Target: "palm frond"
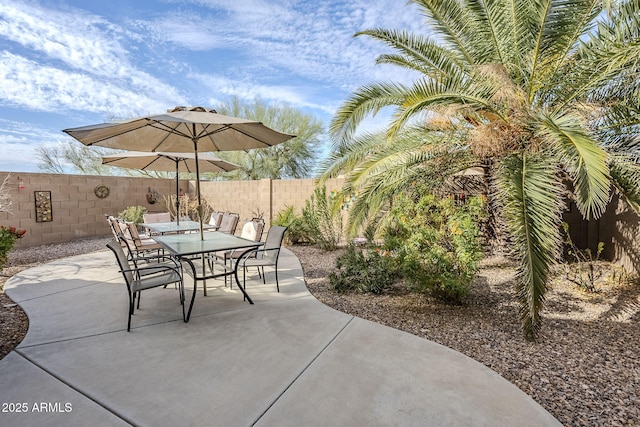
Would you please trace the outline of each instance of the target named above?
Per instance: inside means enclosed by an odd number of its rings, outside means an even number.
[[[620,86],[620,82],[624,81],[631,82],[633,88],[637,83],[638,77],[638,66],[640,59],[640,4],[636,2],[630,2],[616,9],[609,21],[599,22],[596,28],[589,33],[587,37],[582,37],[573,57],[557,70],[557,75],[561,76],[554,99],[557,108],[564,108],[578,100],[588,99],[592,102],[610,94],[612,88],[621,89],[617,94],[619,100],[628,91],[628,87]]]
[[[452,72],[458,71],[463,68],[460,58],[456,57],[452,52],[440,46],[436,43],[421,36],[402,31],[379,29],[372,29],[356,33],[356,36],[365,35],[384,42],[389,46],[395,49],[401,55],[381,55],[378,59],[378,63],[392,63],[412,69],[431,76],[445,76]]]
[[[426,179],[435,186],[451,174],[474,164],[466,145],[453,142],[465,139],[454,131],[447,133],[441,132],[428,132],[422,127],[411,127],[389,142],[377,145],[377,149],[373,149],[375,136],[359,140],[358,148],[363,151],[357,154],[349,150],[342,153],[342,158],[335,152],[334,163],[341,165],[332,170],[333,175],[339,172],[345,175],[346,182],[343,190],[346,194],[358,193],[358,200],[351,209],[349,216],[349,230],[354,233],[372,215],[376,215],[393,194],[403,190],[414,181]],[[384,134],[379,134],[377,139],[384,139]]]
[[[525,0],[514,0],[496,1],[479,0],[466,2],[467,8],[471,11],[476,28],[473,32],[482,39],[485,47],[482,63],[496,63],[501,64],[507,68],[517,80],[522,80],[522,66],[521,62],[532,43],[530,30],[537,17],[536,2]]]
[[[473,51],[474,41],[481,40],[480,38],[475,38],[469,31],[474,22],[462,2],[455,0],[412,0],[422,11],[431,27],[450,49],[456,51],[471,66],[475,65],[476,61],[476,56]]]
[[[599,11],[601,4],[601,0],[542,0],[539,11],[540,17],[539,22],[535,29],[536,36],[534,45],[532,47],[532,59],[530,67],[527,94],[528,92],[530,102],[540,98],[539,90],[545,91],[549,89],[548,82],[560,74],[580,42],[581,38],[588,34]]]
[[[520,305],[520,314],[524,334],[527,339],[533,341],[537,339],[541,324],[540,314],[544,304],[548,276],[550,268],[558,257],[561,240],[559,230],[561,222],[562,202],[562,188],[557,175],[558,171],[549,165],[549,159],[539,155],[523,154],[507,157],[501,162],[497,177],[498,190],[497,195],[511,240],[513,253],[518,262],[517,298]]]
[[[581,118],[569,113],[561,115],[543,114],[540,117],[538,133],[550,146],[558,156],[561,162],[565,164],[572,179],[575,189],[576,202],[579,210],[585,218],[598,218],[604,211],[609,200],[609,189],[610,181],[607,152],[595,140],[590,137],[583,127]]]
[[[640,165],[637,159],[622,155],[616,154],[611,157],[610,164],[612,183],[618,191],[624,198],[629,205],[636,213],[640,213]]]
[[[404,100],[404,91],[406,90],[403,85],[391,83],[376,83],[363,86],[350,95],[348,99],[339,109],[332,120],[329,129],[332,138],[339,143],[347,140],[354,134],[357,127],[368,115],[374,115],[379,112],[382,108],[389,106],[400,105]]]
[[[456,105],[465,107],[466,111],[471,112],[480,111],[492,113],[502,120],[507,121],[500,110],[495,108],[495,104],[489,98],[495,93],[493,86],[486,84],[487,81],[469,83],[462,74],[452,74],[440,80],[428,79],[419,79],[412,85],[406,88],[404,101],[397,109],[389,128],[388,134],[390,138],[401,131],[403,127],[418,115],[428,110],[437,111],[439,107]]]
[[[320,168],[323,172],[320,178],[320,182],[325,182],[327,179],[334,178],[341,174],[352,170],[358,165],[375,153],[380,151],[380,147],[386,143],[386,136],[382,133],[367,133],[369,132],[357,136],[347,141],[342,145],[333,149],[321,165]]]

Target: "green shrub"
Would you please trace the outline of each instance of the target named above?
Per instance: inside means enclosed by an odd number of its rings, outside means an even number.
[[[143,216],[147,211],[146,207],[140,206],[129,206],[123,211],[118,214],[119,218],[126,220],[126,221],[135,223],[136,226],[143,222]]]
[[[13,227],[8,227],[0,226],[0,269],[4,268],[7,260],[7,255],[13,248],[17,240],[23,237],[27,230],[20,230]]]
[[[368,293],[380,294],[393,283],[397,276],[391,258],[387,256],[383,256],[376,250],[366,251],[356,248],[352,245],[349,245],[345,253],[338,257],[336,264],[338,271],[330,273],[329,278],[331,287],[338,292],[358,291]]]
[[[478,239],[479,229],[478,224],[484,216],[484,202],[482,198],[476,197],[467,198],[465,204],[458,207],[452,198],[437,198],[433,195],[417,193],[411,194],[402,194],[395,199],[390,214],[390,221],[383,233],[384,247],[391,251],[397,263],[398,270],[409,286],[419,291],[427,292],[449,303],[460,304],[468,293],[468,287],[477,269],[477,264],[483,254]]]
[[[295,210],[293,206],[286,206],[283,210],[279,211],[273,221],[274,225],[284,226],[288,227],[285,238],[288,243],[294,244],[309,243],[311,240],[307,225],[306,225],[303,217],[296,215]]]
[[[310,199],[306,201],[305,207],[303,210],[303,215],[304,222],[308,229],[310,240],[321,248],[327,250],[335,250],[342,239],[343,232],[342,221],[341,205],[328,197],[326,193],[326,185],[315,189]]]

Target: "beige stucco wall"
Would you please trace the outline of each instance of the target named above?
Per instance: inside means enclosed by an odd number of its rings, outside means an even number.
[[[268,226],[279,211],[288,206],[293,206],[299,214],[316,187],[315,179],[277,180],[264,179],[257,181],[227,181],[201,182],[201,192],[204,199],[213,210],[239,213],[242,220],[251,218],[255,216],[262,216]],[[340,189],[344,181],[340,178],[327,181],[327,192]],[[195,183],[191,182],[190,194],[195,194]]]
[[[13,202],[13,215],[5,212],[0,212],[0,225],[11,226],[27,230],[27,234],[19,241],[19,245],[28,246],[70,241],[74,239],[108,235],[110,231],[103,214],[116,215],[127,207],[133,205],[145,206],[150,212],[160,212],[165,210],[160,201],[154,204],[147,203],[146,195],[150,187],[162,195],[175,193],[175,181],[169,179],[76,175],[43,174],[35,173],[18,173],[12,172],[7,186]],[[51,191],[52,222],[36,222],[34,191]],[[94,189],[101,184],[110,188],[110,195],[103,200],[95,196]],[[4,180],[8,173],[0,171],[0,180]],[[24,188],[20,189],[18,183],[20,177],[24,183]],[[187,188],[187,182],[182,182],[183,188]]]
[[[26,229],[27,233],[18,243],[22,246],[28,246],[71,241],[75,239],[109,235],[110,231],[103,214],[116,215],[129,206],[138,205],[145,207],[150,212],[165,212],[161,196],[155,204],[147,203],[146,196],[150,188],[162,195],[175,194],[175,181],[170,179],[28,173],[11,173],[8,188],[13,201],[13,215],[0,212],[0,225]],[[216,210],[237,212],[242,220],[258,215],[263,216],[268,226],[277,213],[289,205],[294,206],[299,214],[316,187],[314,179],[290,180],[265,180],[255,181],[231,181],[201,182],[201,190],[204,201]],[[53,221],[49,222],[36,222],[34,191],[51,191]],[[97,198],[93,190],[101,184],[110,188],[110,195],[104,199]],[[180,188],[188,190],[191,195],[195,195],[195,181],[181,181]],[[327,185],[327,191],[341,188],[342,180],[330,180]],[[0,171],[0,181],[10,173]],[[24,183],[24,188],[18,189],[19,177]]]

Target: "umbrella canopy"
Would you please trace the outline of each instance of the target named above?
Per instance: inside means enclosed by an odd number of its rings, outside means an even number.
[[[200,189],[198,152],[244,150],[269,147],[286,141],[294,137],[271,129],[260,122],[218,114],[215,110],[199,107],[177,107],[164,114],[152,115],[129,120],[87,126],[62,130],[66,133],[88,146],[94,145],[117,149],[143,151],[194,152],[196,161],[196,188],[201,226],[200,228],[201,238],[204,238],[202,227],[202,210]]]
[[[196,173],[196,164],[195,153],[145,152],[139,152],[129,151],[102,157],[102,164],[110,166],[153,171],[175,171],[176,175],[176,219],[179,224],[179,208],[180,204],[179,193],[179,178],[178,173],[183,172]],[[212,155],[204,153],[198,156],[199,172],[226,172],[238,169],[241,167],[233,163],[228,162]]]
[[[102,164],[126,168],[155,171],[181,172],[196,173],[195,153],[146,152],[130,151],[104,156],[102,158]],[[239,169],[240,166],[206,153],[202,153],[198,155],[199,172],[226,172]]]
[[[87,146],[94,145],[117,149],[156,152],[156,151],[175,152],[193,152],[195,147],[199,152],[244,150],[271,147],[294,137],[271,129],[260,122],[218,114],[213,110],[200,107],[177,107],[164,114],[147,116],[129,120],[112,122],[62,130]]]

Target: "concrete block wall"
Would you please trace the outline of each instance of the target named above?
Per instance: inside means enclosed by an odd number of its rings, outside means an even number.
[[[19,241],[19,245],[26,246],[65,242],[77,239],[109,235],[110,231],[103,214],[116,215],[130,206],[143,206],[150,212],[165,212],[163,196],[175,194],[175,180],[169,179],[124,177],[120,176],[98,176],[0,172],[0,181],[10,174],[7,188],[13,202],[13,215],[0,211],[0,225],[8,227],[12,226],[27,230],[27,234]],[[201,182],[202,200],[215,210],[237,212],[242,220],[262,215],[268,227],[278,212],[288,206],[294,206],[298,215],[317,186],[314,179],[289,180],[275,180],[265,179],[257,181],[227,181]],[[35,191],[51,191],[53,221],[49,222],[36,222]],[[98,185],[105,185],[111,190],[108,198],[100,199],[93,192]],[[196,196],[196,182],[192,181],[180,181],[180,189],[187,189],[191,196]],[[156,191],[160,196],[155,204],[148,204],[146,196],[150,189]],[[327,191],[341,188],[342,180],[331,180],[327,185]],[[23,182],[24,188],[19,188],[19,179]]]
[[[175,193],[175,181],[168,179],[78,175],[41,174],[37,173],[14,173],[0,172],[0,182],[10,175],[7,188],[13,202],[12,213],[0,212],[0,225],[8,227],[12,226],[27,230],[26,234],[19,242],[20,247],[71,241],[75,239],[110,235],[110,231],[103,214],[116,215],[128,207],[134,205],[144,206],[150,212],[165,212],[161,196],[154,205],[147,202],[146,195],[150,188],[162,196]],[[52,222],[36,222],[35,193],[37,191],[51,191]],[[94,190],[98,185],[105,185],[111,190],[108,198],[100,199],[95,195]],[[19,179],[23,182],[24,188],[19,188]],[[188,182],[182,182],[185,189]]]
[[[241,221],[256,216],[262,216],[265,220],[267,227],[271,224],[272,219],[276,217],[277,213],[289,206],[293,206],[299,215],[306,202],[313,193],[316,187],[316,181],[312,179],[280,180],[263,179],[258,181],[225,181],[201,182],[201,193],[204,201],[216,211],[228,211],[240,214]],[[334,179],[327,182],[327,192],[340,189],[343,183],[343,179]],[[195,181],[190,184],[190,194],[195,195]]]
[[[104,214],[116,215],[128,207],[136,205],[144,206],[150,212],[166,212],[162,196],[175,194],[175,180],[169,179],[27,173],[14,173],[0,172],[0,181],[10,174],[7,189],[13,201],[13,215],[0,211],[0,226],[13,226],[27,230],[27,234],[19,241],[19,245],[26,246],[65,242],[83,238],[111,235],[110,230],[104,218]],[[243,221],[257,215],[262,215],[268,228],[278,212],[292,205],[299,215],[316,187],[315,179],[283,180],[264,179],[257,181],[218,181],[201,183],[202,196],[205,203],[217,210],[237,212]],[[640,233],[640,218],[622,201],[614,199],[606,213],[594,226],[598,227],[597,233],[589,232],[605,243],[604,257],[620,263],[630,272],[640,273],[640,242],[637,237]],[[51,191],[53,221],[49,222],[36,222],[34,191]],[[326,188],[328,193],[341,189],[344,182],[341,178],[327,181]],[[104,199],[97,198],[93,190],[101,184],[110,188],[110,195]],[[187,189],[190,195],[195,196],[195,181],[180,181],[180,189]],[[149,189],[155,190],[160,196],[155,204],[148,204],[146,197]],[[24,188],[19,188],[19,178],[24,184]]]

